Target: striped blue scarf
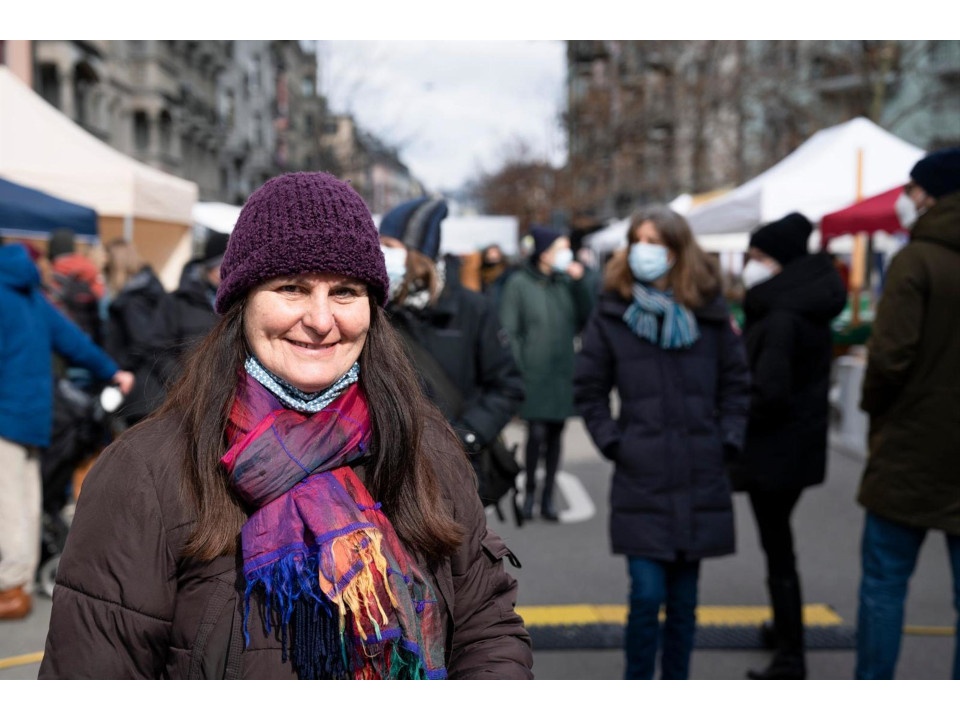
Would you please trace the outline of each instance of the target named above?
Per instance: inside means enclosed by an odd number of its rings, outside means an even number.
[[[684,306],[674,301],[669,291],[665,293],[639,283],[633,283],[633,302],[624,314],[622,318],[635,334],[665,349],[680,349],[690,347],[700,336],[696,319],[693,313]],[[663,317],[662,328],[658,328],[658,317]]]

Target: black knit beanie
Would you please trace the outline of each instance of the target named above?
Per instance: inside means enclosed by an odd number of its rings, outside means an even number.
[[[960,147],[954,147],[932,152],[917,162],[910,173],[911,178],[931,197],[938,198],[960,190]]]
[[[360,195],[348,184],[327,173],[317,172],[299,172],[281,175],[269,180],[252,194],[243,207],[228,242],[221,267],[221,282],[218,288],[215,306],[217,313],[223,314],[252,288],[269,278],[313,272],[335,273],[363,280],[381,305],[386,302],[388,279],[378,233],[369,210]]]
[[[792,261],[808,254],[808,241],[813,229],[812,224],[805,216],[797,212],[793,212],[778,220],[759,227],[750,235],[749,247],[755,247],[776,260],[782,265],[786,265]]]
[[[554,241],[563,236],[562,232],[553,228],[542,226],[530,226],[529,233],[533,240],[533,247],[530,257],[535,260],[552,245]]]

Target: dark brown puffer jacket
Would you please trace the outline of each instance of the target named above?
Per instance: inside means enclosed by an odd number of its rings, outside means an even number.
[[[258,607],[253,603],[248,617],[250,642],[245,648],[242,631],[242,582],[240,557],[222,557],[208,563],[185,558],[181,551],[195,523],[194,512],[179,500],[179,460],[184,448],[175,423],[168,419],[144,421],[110,445],[87,476],[60,564],[40,679],[205,678],[296,679],[290,662],[282,660],[279,634],[264,632]],[[518,584],[504,569],[502,559],[512,555],[500,538],[486,529],[486,519],[461,449],[435,428],[428,428],[425,446],[435,453],[432,461],[442,466],[443,500],[451,505],[455,519],[466,528],[466,538],[458,552],[429,577],[437,592],[446,622],[446,665],[450,679],[533,679],[530,636],[514,609]]]
[[[868,360],[862,389],[861,408],[870,415],[869,455],[858,495],[859,504],[877,515],[902,524],[960,534],[960,371],[960,335],[957,320],[960,296],[960,192],[944,196],[918,220],[911,231],[911,241],[891,259],[868,345]]]

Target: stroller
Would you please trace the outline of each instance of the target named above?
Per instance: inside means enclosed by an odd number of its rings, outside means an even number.
[[[40,461],[43,498],[40,565],[37,580],[38,589],[48,595],[52,595],[60,555],[64,547],[72,516],[73,503],[76,495],[75,476],[77,469],[93,460],[112,439],[114,434],[112,415],[119,403],[119,392],[114,386],[92,385],[87,389],[66,378],[61,378],[55,383],[51,443],[41,454]]]

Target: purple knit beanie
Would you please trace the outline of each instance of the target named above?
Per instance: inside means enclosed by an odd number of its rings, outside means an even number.
[[[388,280],[378,232],[368,208],[361,197],[349,184],[323,172],[298,172],[280,175],[269,180],[252,194],[244,205],[229,239],[220,270],[221,280],[216,297],[215,310],[222,315],[253,287],[270,278],[313,272],[337,273],[364,281],[382,306],[386,301]]]

